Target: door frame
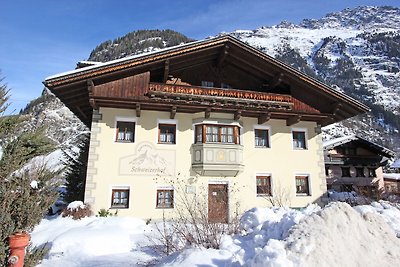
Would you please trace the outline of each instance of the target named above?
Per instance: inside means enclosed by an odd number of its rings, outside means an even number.
[[[230,202],[229,181],[225,181],[213,180],[212,181],[208,181],[207,186],[207,217],[209,220],[209,214],[208,214],[210,198],[209,197],[209,186],[212,185],[225,185],[227,190],[227,199],[226,210],[227,222],[225,223],[229,223],[230,219]]]

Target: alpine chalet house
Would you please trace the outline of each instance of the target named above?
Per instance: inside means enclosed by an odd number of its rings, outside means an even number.
[[[392,151],[382,146],[355,135],[351,135],[334,139],[324,142],[324,149],[325,169],[328,189],[332,189],[336,191],[356,191],[361,193],[370,194],[379,190],[384,190],[384,185],[383,172],[382,167],[388,163],[388,160],[394,158],[396,154]]]
[[[303,207],[310,203],[319,203],[326,192],[323,147],[320,131],[321,127],[369,111],[366,106],[345,95],[230,36],[225,36],[199,41],[85,67],[47,78],[44,84],[59,98],[91,129],[91,136],[85,196],[85,203],[91,203],[94,213],[103,208],[119,209],[119,214],[154,219],[173,215],[182,197],[196,198],[196,202],[204,207],[210,221],[225,222],[235,213],[256,206],[264,206],[279,202],[292,207]]]

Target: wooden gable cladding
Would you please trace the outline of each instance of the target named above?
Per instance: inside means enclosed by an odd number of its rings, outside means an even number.
[[[284,119],[290,124],[299,120],[296,114],[301,114],[300,120],[311,120],[325,125],[345,119],[368,111],[368,107],[353,99],[296,70],[260,51],[230,36],[221,36],[215,38],[199,41],[157,51],[97,64],[57,75],[47,78],[44,84],[62,100],[77,116],[86,120],[85,124],[90,124],[92,110],[101,107],[132,108],[138,110],[151,109],[171,112],[171,118],[178,112],[193,112],[204,111],[210,108],[214,111],[231,112],[238,118],[245,116],[257,117],[261,121],[271,118]],[[171,78],[186,84],[189,88],[166,86]],[[228,88],[201,88],[202,82],[212,82],[212,86]],[[87,84],[90,80],[94,85]]]
[[[106,83],[94,86],[93,91],[91,95],[93,97],[99,97],[122,98],[132,98],[145,95],[148,90],[150,79],[150,72],[146,72],[136,75],[130,76],[120,79]]]

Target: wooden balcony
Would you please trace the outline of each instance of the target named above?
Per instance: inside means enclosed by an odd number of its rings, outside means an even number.
[[[243,160],[243,146],[236,144],[205,143],[192,144],[192,169],[200,175],[205,176],[225,176],[234,177],[244,169]]]
[[[331,164],[346,165],[370,165],[379,164],[382,158],[381,156],[369,155],[346,155],[336,154],[332,154],[330,155],[325,155],[324,157],[325,163]]]

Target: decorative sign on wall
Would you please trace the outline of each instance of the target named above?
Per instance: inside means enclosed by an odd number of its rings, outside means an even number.
[[[133,155],[127,156],[120,159],[119,168],[120,175],[126,175],[133,176],[131,175],[144,176],[175,176],[175,164],[176,166],[175,151],[173,150],[164,150],[156,149],[154,145],[148,142],[142,142],[137,145],[136,149],[136,153]]]

